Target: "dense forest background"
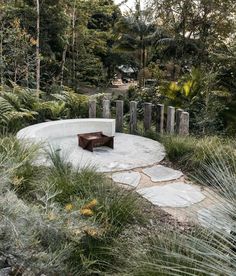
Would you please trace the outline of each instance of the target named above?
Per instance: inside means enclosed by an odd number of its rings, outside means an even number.
[[[197,133],[219,132],[234,136],[236,125],[236,75],[235,1],[203,0],[192,1],[188,0],[153,0],[148,2],[145,9],[141,9],[138,0],[134,9],[122,14],[119,6],[108,0],[69,0],[2,0],[0,6],[0,77],[1,87],[17,85],[24,88],[32,89],[31,93],[42,96],[40,91],[44,91],[48,97],[65,89],[71,89],[76,93],[80,93],[80,87],[82,83],[94,87],[105,87],[109,86],[118,66],[124,65],[132,68],[139,83],[138,87],[130,89],[130,98],[141,101],[164,102],[188,110],[191,116],[191,128]],[[145,79],[151,79],[157,81],[150,87],[146,86]],[[2,96],[6,98],[3,94],[7,90],[2,88]]]

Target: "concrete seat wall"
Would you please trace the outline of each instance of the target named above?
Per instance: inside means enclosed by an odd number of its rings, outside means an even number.
[[[69,119],[67,120],[61,120],[41,123],[24,128],[17,133],[17,139],[24,139],[47,140],[53,138],[63,137],[70,136],[75,136],[78,134],[101,131],[104,134],[110,136],[115,136],[115,119]]]

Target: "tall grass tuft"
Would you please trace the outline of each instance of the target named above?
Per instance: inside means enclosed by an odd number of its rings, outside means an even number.
[[[182,136],[176,136],[162,135],[159,139],[165,147],[168,159],[181,168],[185,169],[186,171],[192,173],[201,167],[204,162],[212,162],[215,158],[215,153],[219,156],[224,156],[224,159],[228,158],[231,163],[232,159],[236,160],[235,146],[235,141],[231,139],[227,139],[216,137],[218,136],[208,137],[208,136],[200,138],[190,136],[186,137]]]
[[[12,189],[16,190],[19,194],[26,195],[33,188],[33,184],[38,178],[40,174],[39,168],[34,165],[39,148],[39,146],[35,144],[28,145],[24,144],[16,139],[15,137],[11,136],[7,136],[0,139],[0,156],[2,163],[1,170],[3,174],[8,174],[8,185],[10,185]]]

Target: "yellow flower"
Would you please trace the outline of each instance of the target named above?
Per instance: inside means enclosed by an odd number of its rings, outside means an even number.
[[[31,45],[33,45],[33,46],[37,44],[37,40],[36,40],[33,38],[31,38],[30,41]]]
[[[16,176],[12,179],[12,184],[15,186],[20,186],[22,183],[24,179],[24,177],[20,177]]]
[[[79,229],[75,229],[74,228],[73,233],[77,236],[81,234],[81,230]]]
[[[86,208],[84,208],[80,210],[80,213],[85,216],[91,216],[95,213],[90,209]]]
[[[48,214],[48,218],[51,222],[51,220],[55,220],[56,219],[56,215],[52,212],[49,212]]]
[[[13,21],[13,25],[12,23],[13,27],[18,28],[19,28],[20,24],[20,20],[17,18]]]
[[[83,209],[91,209],[95,207],[98,203],[99,202],[95,199],[93,199],[93,200],[84,206]]]
[[[98,233],[95,229],[89,228],[84,231],[90,236],[94,237],[98,235]]]
[[[71,211],[73,209],[73,205],[70,203],[66,205],[65,208],[66,211]]]
[[[26,30],[24,29],[23,28],[22,35],[22,36],[26,36],[27,34]]]

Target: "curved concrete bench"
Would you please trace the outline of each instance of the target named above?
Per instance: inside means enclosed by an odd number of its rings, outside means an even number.
[[[102,131],[106,135],[111,136],[115,136],[115,119],[69,119],[67,120],[61,120],[42,123],[37,124],[21,129],[17,134],[17,139],[49,140],[50,138],[54,138],[71,136],[75,136],[80,133],[85,133]]]

